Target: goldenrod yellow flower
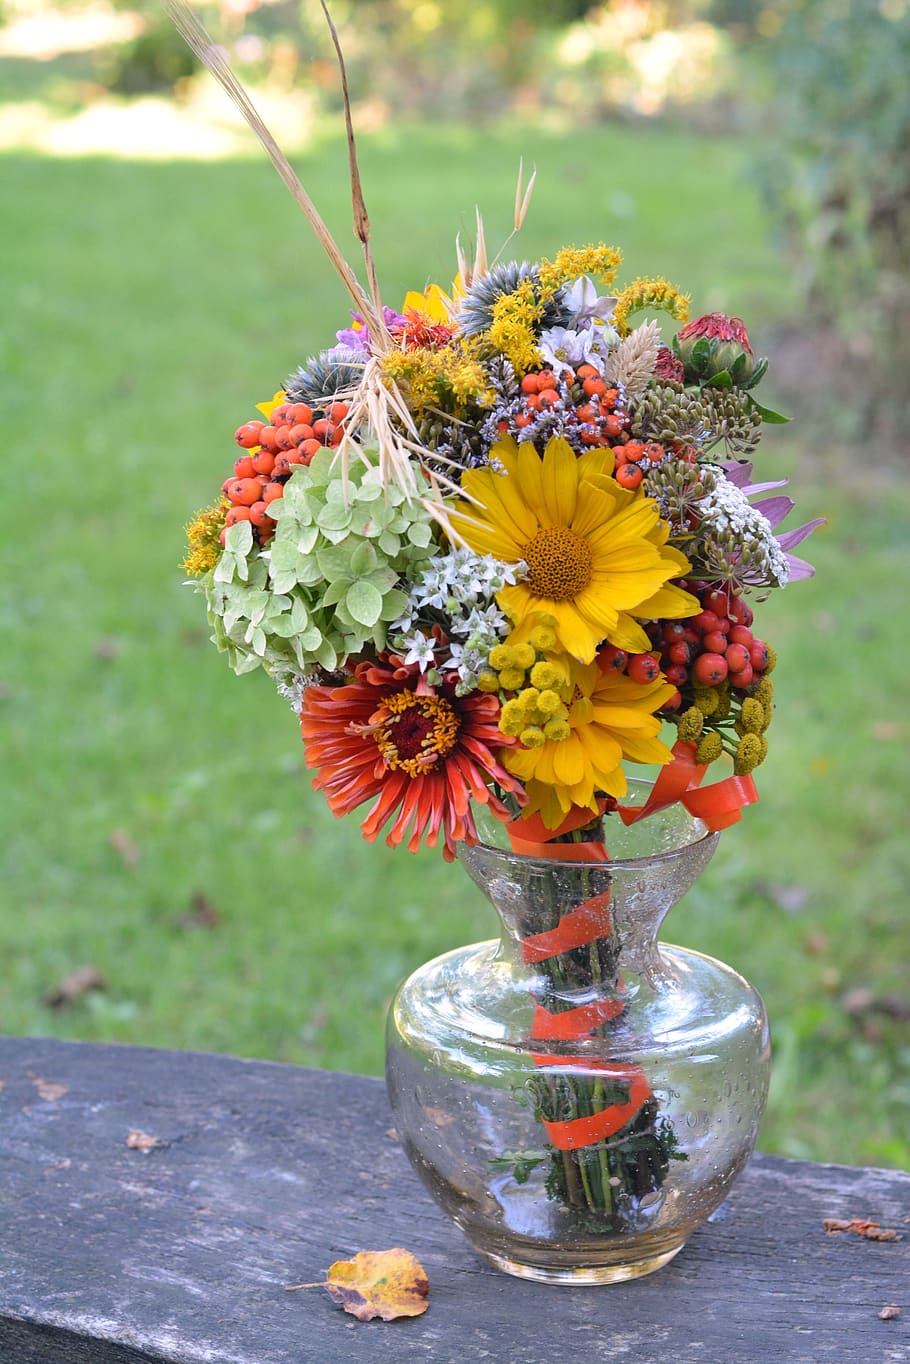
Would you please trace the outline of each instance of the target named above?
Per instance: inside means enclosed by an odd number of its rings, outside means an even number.
[[[663,278],[640,277],[620,293],[611,321],[623,337],[629,330],[628,318],[631,314],[644,308],[655,308],[667,312],[675,319],[683,322],[687,321],[689,298]]]
[[[183,563],[184,570],[192,576],[201,576],[217,564],[222,552],[220,535],[226,523],[226,516],[231,503],[223,496],[213,505],[198,512],[191,523],[185,527],[188,543],[188,551]]]
[[[472,549],[508,563],[526,562],[528,577],[498,594],[497,601],[516,626],[508,644],[524,643],[541,626],[540,614],[557,637],[559,647],[580,662],[590,662],[604,639],[629,652],[647,652],[651,643],[636,619],[664,619],[697,615],[698,600],[668,583],[689,571],[688,560],[667,544],[669,529],[660,519],[658,505],[640,490],[626,491],[611,478],[612,453],[597,448],[578,457],[565,440],[552,438],[542,459],[531,444],[518,445],[506,437],[490,451],[491,468],[464,471],[461,485],[477,504],[458,503],[450,518],[454,527]]]
[[[573,281],[582,276],[591,276],[606,286],[612,285],[622,261],[622,253],[618,248],[606,245],[602,242],[581,248],[565,247],[558,252],[554,261],[544,260],[540,263],[539,272],[541,281],[546,288],[554,288],[563,283]]]
[[[506,356],[518,375],[535,368],[541,363],[538,340],[544,304],[536,298],[533,280],[523,279],[512,292],[500,295],[493,304],[491,325],[487,334],[491,349]]]

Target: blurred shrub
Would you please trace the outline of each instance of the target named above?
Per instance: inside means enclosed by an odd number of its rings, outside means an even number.
[[[892,437],[907,431],[910,334],[906,319],[910,308],[910,8],[906,0],[775,0],[758,14],[758,31],[766,36],[766,123],[759,177],[794,267],[808,322],[820,329],[833,328],[843,337],[853,375],[848,402],[859,427]]]
[[[331,0],[331,13],[341,38],[354,102],[371,106],[379,117],[416,115],[477,120],[514,109],[526,115],[554,108],[580,119],[626,114],[651,116],[672,109],[704,107],[731,93],[727,16],[711,20],[712,6],[731,4],[733,0],[553,0],[533,8],[522,0],[364,0]],[[341,106],[334,48],[318,0],[204,0],[200,14],[227,47],[243,79],[285,89],[298,82],[318,91],[324,109]],[[160,11],[147,21],[143,34],[111,55],[104,82],[115,91],[130,94],[175,88],[192,72],[193,65],[176,33]],[[112,0],[117,6],[132,6],[136,0]]]
[[[543,100],[581,116],[610,117],[622,112],[650,116],[698,105],[706,112],[732,90],[731,37],[709,17],[709,0],[612,0],[594,7],[564,32],[540,72]]]
[[[149,19],[143,32],[128,42],[112,49],[103,59],[101,76],[104,84],[110,89],[118,93],[133,95],[172,91],[198,68],[198,63],[172,23],[163,12],[157,12]]]

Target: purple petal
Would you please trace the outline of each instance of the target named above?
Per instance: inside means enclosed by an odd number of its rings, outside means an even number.
[[[826,523],[826,518],[816,518],[811,521],[797,528],[789,530],[776,537],[783,550],[787,551],[792,547],[800,543],[816,529]]]
[[[816,569],[811,564],[797,557],[788,554],[786,557],[789,565],[790,571],[789,581],[792,582],[806,579],[814,575]]]
[[[780,496],[752,504],[754,509],[767,519],[773,529],[788,515],[795,505],[794,500],[787,496]]]
[[[789,479],[784,479],[757,484],[750,484],[741,489],[747,496],[785,486],[789,483]]]
[[[742,488],[747,484],[752,475],[753,467],[751,461],[733,461],[722,465],[727,478],[736,486]]]

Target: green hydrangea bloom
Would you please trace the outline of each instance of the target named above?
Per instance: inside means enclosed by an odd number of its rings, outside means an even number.
[[[242,674],[260,665],[274,676],[305,672],[316,666],[335,671],[369,644],[378,650],[386,647],[388,627],[407,608],[407,597],[398,584],[413,575],[414,567],[436,552],[433,520],[427,507],[397,487],[383,487],[374,453],[361,448],[362,459],[352,461],[345,479],[335,451],[317,452],[309,466],[296,466],[282,497],[269,507],[278,524],[268,549],[256,549],[248,521],[229,527],[219,564],[199,583],[206,595],[214,642],[225,652],[234,671]]]

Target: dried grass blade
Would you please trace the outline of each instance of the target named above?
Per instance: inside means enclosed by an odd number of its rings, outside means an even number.
[[[389,348],[390,340],[384,321],[379,285],[370,240],[370,224],[363,194],[357,158],[346,67],[343,52],[337,31],[325,0],[320,1],[336,53],[341,79],[348,150],[355,233],[362,244],[369,285],[378,328],[371,328],[371,344],[374,351],[385,351]]]
[[[519,208],[516,208],[515,231],[519,231],[523,225],[529,209],[537,174],[537,169],[535,165]],[[521,185],[521,168],[519,174],[519,192]]]
[[[375,325],[372,302],[365,293],[354,272],[337,245],[313,202],[218,46],[185,0],[164,0],[165,10],[188,45],[233,101],[265,149],[277,171],[303,213],[359,311]]]
[[[488,272],[488,261],[482,215],[478,207],[476,209],[477,236],[473,272],[474,278],[480,278]]]

